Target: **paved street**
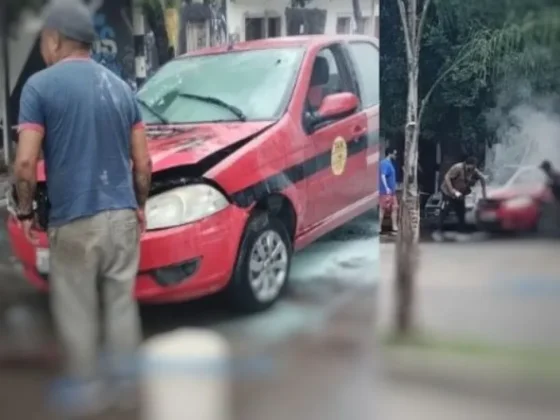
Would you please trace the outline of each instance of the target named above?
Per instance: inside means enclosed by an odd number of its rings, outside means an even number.
[[[417,281],[416,328],[434,342],[447,343],[445,347],[431,347],[431,351],[417,348],[386,348],[382,356],[383,378],[380,394],[383,420],[419,419],[441,420],[454,419],[515,420],[534,419],[545,420],[558,418],[558,369],[558,365],[546,365],[547,361],[531,359],[530,352],[548,350],[552,354],[560,348],[560,286],[559,243],[529,240],[477,241],[469,243],[422,243],[421,248],[421,266]],[[393,298],[394,243],[381,243],[380,248],[381,280],[377,295],[378,319],[377,331],[382,333],[390,330],[392,324]],[[525,377],[522,364],[531,362],[543,369],[537,376]],[[530,354],[514,365],[506,364],[511,354]],[[551,383],[546,382],[543,371],[557,379]],[[463,347],[460,354],[452,345]]]
[[[558,262],[560,243],[534,240],[480,241],[469,243],[426,243],[421,245],[421,261],[417,291],[417,325],[438,336],[451,337],[459,336],[477,340],[488,340],[505,345],[536,346],[560,345],[560,325],[557,321],[560,317],[560,266]],[[392,296],[391,280],[394,267],[393,244],[381,244],[380,249],[381,284],[380,291],[380,323],[386,327],[390,323]]]
[[[286,297],[272,310],[255,316],[237,318],[226,311],[220,298],[209,298],[198,301],[175,305],[145,306],[143,310],[146,334],[151,335],[182,326],[201,326],[210,327],[241,343],[248,343],[252,347],[257,343],[267,345],[283,338],[302,328],[313,328],[320,323],[329,307],[344,299],[345,293],[357,287],[366,287],[374,285],[376,280],[375,271],[370,268],[377,266],[378,242],[374,235],[373,221],[366,217],[342,228],[297,255],[294,260],[290,279],[291,285]],[[21,278],[11,258],[5,230],[1,229],[0,234],[0,296],[5,300],[22,293],[33,295],[33,302],[39,302],[41,310],[46,306],[46,300],[32,291]]]
[[[365,419],[371,419],[371,411],[361,409],[360,400],[367,407],[369,390],[358,384],[371,383],[370,370],[364,368],[364,357],[349,358],[348,354],[371,354],[371,342],[366,347],[361,343],[370,337],[373,314],[373,286],[376,282],[376,272],[373,268],[377,266],[378,244],[372,219],[365,217],[340,229],[296,256],[293,265],[290,290],[283,301],[266,313],[247,317],[234,317],[224,310],[220,298],[210,298],[186,304],[143,307],[144,333],[148,336],[187,326],[208,327],[221,333],[230,341],[237,356],[244,357],[262,356],[271,358],[282,365],[282,375],[245,381],[235,387],[241,391],[235,393],[235,412],[245,420],[259,420],[270,407],[265,401],[279,401],[277,392],[267,392],[257,400],[247,397],[266,388],[285,389],[285,398],[295,403],[283,410],[292,410],[294,419],[305,406],[314,406],[307,400],[295,402],[296,397],[301,396],[300,375],[313,372],[307,381],[309,387],[317,387],[314,398],[318,400],[324,398],[316,392],[336,394],[340,384],[328,382],[326,375],[330,372],[339,377],[352,375],[347,384],[367,395],[354,392],[352,398],[325,406],[316,412],[316,418],[341,418],[336,416],[329,417],[339,406],[363,412]],[[0,373],[0,406],[14,418],[41,419],[41,395],[48,384],[48,371],[33,369],[11,369]],[[30,290],[22,280],[9,255],[9,249],[4,231],[0,231],[0,294],[5,301],[13,301],[16,296],[24,296],[43,320],[47,318],[46,298]],[[32,400],[37,402],[34,414],[20,404],[13,396],[16,391],[33,393]],[[331,320],[338,315],[339,308],[348,307],[348,299],[355,299],[356,292],[361,295],[362,305],[352,304],[346,311],[346,317],[339,323]],[[363,373],[361,379],[356,376],[356,371]],[[308,363],[311,357],[315,363]]]
[[[377,351],[371,338],[374,307],[378,307],[379,331],[387,330],[391,320],[393,257],[394,244],[387,243],[378,244],[372,219],[364,218],[335,232],[297,256],[293,268],[291,289],[285,299],[269,312],[251,317],[233,317],[223,310],[221,299],[214,298],[178,305],[145,307],[142,312],[146,336],[185,326],[204,326],[220,332],[229,339],[237,356],[267,357],[275,362],[277,370],[264,376],[237,379],[234,388],[234,419],[250,420],[300,418],[303,411],[308,419],[338,420],[346,414],[356,420],[426,418],[434,420],[473,417],[491,420],[532,418],[539,419],[557,418],[548,410],[509,404],[465,394],[405,378],[386,374],[383,353]],[[431,334],[444,339],[464,338],[514,346],[550,346],[560,344],[558,320],[560,309],[560,268],[557,264],[558,244],[551,242],[525,241],[479,241],[470,243],[421,244],[422,260],[418,286],[418,325]],[[28,366],[4,370],[0,375],[0,404],[5,412],[26,419],[44,419],[42,397],[50,382],[48,370]],[[30,294],[6,252],[0,255],[4,295]],[[381,280],[378,303],[373,305],[378,268]],[[28,393],[31,404],[22,406],[14,396]],[[45,300],[32,293],[35,308],[45,308]],[[136,419],[136,414],[131,414],[114,419]],[[5,236],[1,236],[0,246],[6,251]]]

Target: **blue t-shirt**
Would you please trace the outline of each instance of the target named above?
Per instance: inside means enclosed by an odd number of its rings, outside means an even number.
[[[379,195],[385,195],[388,193],[384,183],[383,183],[381,175],[385,176],[388,188],[391,190],[391,194],[395,194],[396,184],[396,171],[391,159],[389,158],[384,158],[380,163],[380,175],[379,184],[380,182],[379,191]]]
[[[137,202],[134,191],[131,166],[131,131],[137,127],[142,127],[141,116],[133,93],[126,83],[103,66],[88,58],[76,58],[63,61],[33,75],[23,87],[20,103],[19,123],[21,128],[28,127],[44,131],[43,151],[45,160],[48,196],[50,203],[49,226],[59,226],[79,218],[88,217],[107,210],[137,209]]]

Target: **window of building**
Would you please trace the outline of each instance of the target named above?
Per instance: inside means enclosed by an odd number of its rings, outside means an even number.
[[[337,34],[350,34],[351,32],[351,18],[349,17],[338,17],[337,19],[336,30]]]
[[[245,18],[245,39],[246,41],[261,39],[265,38],[264,18],[258,17],[260,18]]]
[[[245,40],[247,41],[275,37],[280,37],[282,33],[282,21],[281,17],[275,16],[270,17],[245,17]]]
[[[268,24],[267,37],[271,38],[272,37],[280,37],[282,33],[281,28],[281,18],[279,17],[271,17],[266,20],[268,20]]]

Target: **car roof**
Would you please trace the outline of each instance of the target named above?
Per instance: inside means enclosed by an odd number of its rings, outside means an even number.
[[[377,38],[363,35],[300,35],[294,36],[279,37],[233,43],[231,48],[228,48],[228,45],[223,45],[199,49],[195,51],[179,56],[180,58],[192,56],[216,54],[239,51],[280,48],[297,47],[320,47],[335,42],[367,41],[372,43],[379,49],[379,43]]]

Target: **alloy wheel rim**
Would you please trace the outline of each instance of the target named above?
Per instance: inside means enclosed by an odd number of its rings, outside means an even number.
[[[272,230],[267,230],[260,235],[255,242],[250,252],[249,265],[249,280],[251,288],[258,301],[263,302],[269,302],[275,299],[278,295],[287,278],[288,270],[288,249],[281,236],[276,232]]]

